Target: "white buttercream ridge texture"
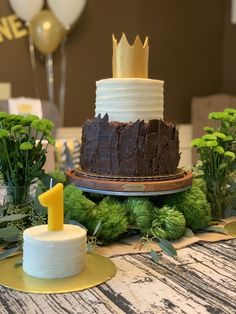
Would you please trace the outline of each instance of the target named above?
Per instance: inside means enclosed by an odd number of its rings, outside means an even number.
[[[165,82],[158,80],[135,78],[111,78],[109,79],[104,79],[96,82],[97,89],[96,90],[95,117],[99,114],[103,117],[106,112],[109,116],[109,121],[130,122],[134,122],[139,119],[147,122],[152,119],[163,119],[164,104],[163,87]]]
[[[86,252],[86,231],[78,226],[65,224],[63,230],[59,231],[47,231],[47,225],[41,225],[26,229],[23,235],[24,240],[23,247],[23,270],[28,274],[35,277],[48,279],[57,278],[62,278],[75,275],[79,273],[84,269]]]

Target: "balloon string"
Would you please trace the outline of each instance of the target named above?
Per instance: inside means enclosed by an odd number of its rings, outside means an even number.
[[[54,81],[53,64],[53,60],[52,55],[51,53],[46,55],[46,67],[47,81],[48,93],[49,101],[52,103],[54,103]]]
[[[35,95],[36,98],[40,98],[40,96],[38,84],[37,78],[36,65],[35,51],[32,37],[30,33],[29,34],[28,39],[29,45],[30,59],[33,72],[33,79],[34,83]]]
[[[64,109],[65,103],[66,79],[66,70],[67,66],[66,49],[65,50],[66,43],[66,37],[62,42],[60,50],[61,58],[61,84],[59,94],[59,103],[60,121],[60,125],[63,126],[64,124]]]

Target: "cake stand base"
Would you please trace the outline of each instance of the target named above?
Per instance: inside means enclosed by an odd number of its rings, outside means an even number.
[[[94,253],[86,254],[86,265],[85,270],[76,276],[59,279],[39,279],[28,275],[23,271],[22,267],[15,267],[16,262],[19,260],[19,255],[17,256],[6,259],[0,262],[0,284],[8,288],[24,292],[37,293],[64,293],[84,290],[95,286],[105,282],[115,276],[116,272],[116,267],[111,260],[103,256]]]
[[[171,176],[164,179],[157,179],[157,177],[148,177],[148,180],[140,176],[140,181],[136,176],[135,180],[131,178],[117,177],[117,176],[112,178],[103,176],[101,177],[97,176],[93,176],[86,173],[85,174],[78,172],[74,170],[67,171],[67,177],[70,183],[74,184],[81,190],[87,192],[109,195],[134,196],[162,195],[176,193],[184,191],[190,188],[192,184],[192,173],[189,171],[183,171],[180,177],[175,177]]]

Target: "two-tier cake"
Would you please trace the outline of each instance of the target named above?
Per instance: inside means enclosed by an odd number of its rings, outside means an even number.
[[[173,124],[168,122],[163,121],[164,102],[163,99],[163,81],[150,79],[148,77],[148,59],[149,49],[147,37],[143,45],[138,35],[131,47],[123,33],[119,44],[113,35],[113,78],[105,79],[96,82],[96,90],[95,119],[86,121],[83,127],[81,153],[81,167],[83,171],[101,174],[129,176],[144,176],[165,175],[172,174],[176,172],[180,157],[178,132]]]

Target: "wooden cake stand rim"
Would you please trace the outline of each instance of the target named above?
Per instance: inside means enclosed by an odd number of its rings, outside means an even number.
[[[83,191],[88,192],[102,194],[113,195],[134,196],[157,195],[161,195],[175,193],[184,191],[190,188],[192,184],[192,175],[191,171],[185,171],[184,176],[180,178],[160,181],[143,181],[139,182],[137,181],[133,182],[129,181],[118,181],[106,179],[91,178],[83,176],[75,175],[74,170],[70,170],[66,172],[70,182],[70,183],[74,183],[77,187]]]

